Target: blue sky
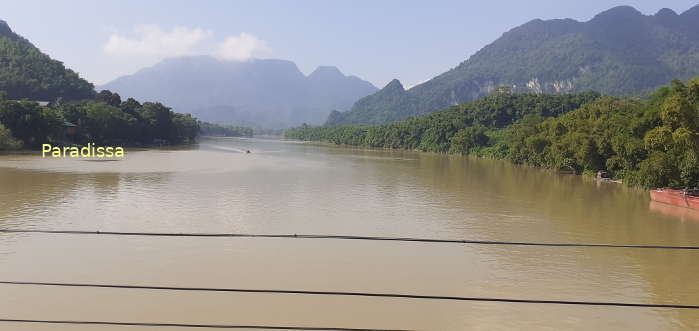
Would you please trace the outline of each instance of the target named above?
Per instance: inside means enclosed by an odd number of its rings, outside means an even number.
[[[306,75],[320,65],[335,65],[346,74],[356,75],[381,87],[396,77],[407,86],[426,80],[453,67],[510,29],[533,19],[571,18],[585,22],[601,11],[620,5],[631,5],[645,14],[653,14],[665,6],[680,13],[698,4],[699,0],[556,1],[550,0],[506,1],[399,1],[395,0],[353,1],[217,1],[211,0],[177,1],[43,1],[23,0],[4,2],[0,18],[6,20],[14,31],[26,37],[42,50],[93,82],[100,84],[150,65],[170,56],[206,54],[229,60],[242,60],[252,57],[279,58],[294,61]]]

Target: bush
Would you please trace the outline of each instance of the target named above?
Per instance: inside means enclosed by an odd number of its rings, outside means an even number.
[[[0,125],[0,150],[12,150],[21,148],[22,144],[19,140],[15,139],[11,134],[10,130],[1,124]]]

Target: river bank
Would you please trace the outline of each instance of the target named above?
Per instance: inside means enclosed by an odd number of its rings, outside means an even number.
[[[699,124],[694,120],[698,115],[699,78],[687,82],[673,81],[671,86],[661,87],[647,99],[604,97],[594,94],[547,95],[496,93],[487,97],[423,116],[381,126],[303,126],[285,131],[285,138],[310,141],[324,141],[339,144],[393,148],[455,154],[471,154],[509,160],[513,163],[551,169],[572,169],[577,173],[595,174],[602,170],[614,179],[620,179],[629,184],[649,188],[664,187],[677,188],[698,186],[699,176],[699,140],[692,138],[699,134]]]

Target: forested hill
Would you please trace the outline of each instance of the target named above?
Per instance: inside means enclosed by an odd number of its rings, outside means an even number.
[[[326,124],[332,125],[355,124],[382,124],[428,113],[490,94],[498,86],[506,85],[521,93],[568,93],[592,90],[611,95],[627,95],[650,91],[674,79],[686,79],[699,75],[699,4],[680,15],[669,9],[663,9],[654,15],[647,16],[628,6],[617,7],[601,13],[585,23],[570,19],[534,20],[509,31],[456,67],[424,83],[407,90],[397,81],[392,82],[382,90],[357,102],[349,112],[331,114]]]
[[[485,139],[485,129],[494,130],[502,129],[515,123],[530,115],[542,118],[559,116],[579,108],[584,104],[591,103],[601,97],[598,93],[590,92],[558,95],[542,94],[513,94],[508,88],[501,88],[492,95],[420,117],[412,118],[386,125],[368,126],[303,126],[285,131],[285,138],[313,141],[326,141],[338,144],[357,145],[386,148],[398,148],[441,153],[452,152],[458,153],[463,152],[452,149],[453,140],[456,135],[464,130],[482,130],[474,139],[479,141]]]
[[[107,91],[95,92],[92,85],[59,62],[42,53],[26,39],[14,33],[4,21],[0,21],[0,151],[20,148],[37,149],[44,143],[56,145],[85,145],[89,143],[125,146],[142,146],[189,143],[194,141],[200,129],[199,121],[188,114],[175,113],[168,107],[158,102],[139,102],[131,98],[122,101],[118,94]],[[51,101],[51,106],[43,106],[34,101]]]
[[[0,90],[6,91],[8,99],[21,99],[25,98],[34,100],[51,101],[61,97],[66,100],[76,100],[93,98],[95,94],[93,85],[87,81],[79,77],[77,73],[65,67],[62,62],[51,59],[48,55],[44,54],[26,39],[14,33],[5,21],[0,20]]]
[[[602,97],[594,93],[553,95],[543,94],[513,94],[506,89],[499,90],[487,97],[424,116],[380,126],[305,126],[285,131],[286,138],[385,148],[398,148],[445,153],[468,154],[509,160],[515,163],[553,169],[562,169],[591,173],[601,170],[628,183],[648,187],[696,187],[699,183],[699,77],[684,83],[675,79],[670,86],[659,88],[647,101],[634,98]]]

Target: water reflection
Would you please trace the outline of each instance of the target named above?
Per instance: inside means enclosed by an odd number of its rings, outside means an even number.
[[[678,219],[682,221],[692,221],[699,222],[699,211],[694,210],[687,208],[679,207],[666,204],[654,201],[650,201],[649,206],[649,210]]]

